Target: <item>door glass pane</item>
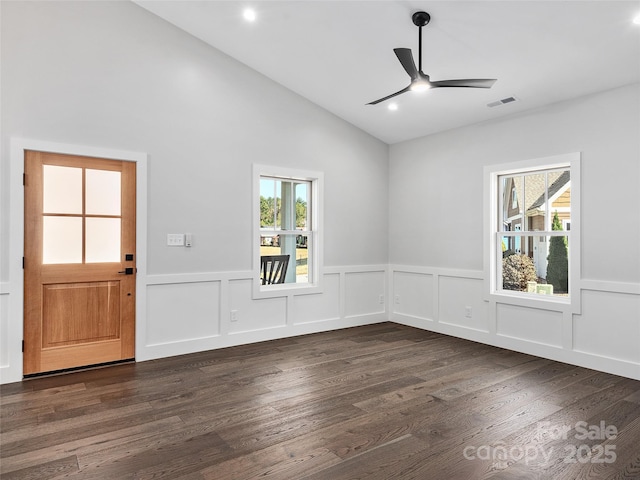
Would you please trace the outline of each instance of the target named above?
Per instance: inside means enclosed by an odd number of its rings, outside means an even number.
[[[43,216],[43,264],[50,264],[82,263],[82,217],[57,217]]]
[[[119,216],[121,213],[121,173],[116,171],[87,169],[85,174],[86,180],[86,214],[93,215],[112,215]]]
[[[121,239],[121,220],[118,218],[86,218],[86,263],[119,262],[121,257],[120,251]]]
[[[48,213],[71,214],[82,214],[82,169],[74,167],[67,167],[48,165],[43,165],[43,212]]]

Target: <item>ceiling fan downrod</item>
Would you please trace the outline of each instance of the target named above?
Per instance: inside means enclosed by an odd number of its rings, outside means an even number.
[[[412,20],[414,24],[419,27],[419,37],[418,60],[419,60],[418,71],[422,73],[422,27],[426,26],[430,21],[431,17],[428,13],[423,11],[418,11],[420,12],[415,12],[412,16]]]

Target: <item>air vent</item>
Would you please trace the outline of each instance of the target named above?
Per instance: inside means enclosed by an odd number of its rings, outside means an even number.
[[[489,103],[486,105],[489,107],[494,107],[510,103],[517,101],[518,100],[514,97],[508,97],[503,99]]]

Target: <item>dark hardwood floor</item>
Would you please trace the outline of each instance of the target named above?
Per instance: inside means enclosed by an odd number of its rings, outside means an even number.
[[[30,380],[1,387],[1,479],[181,479],[244,480],[258,478],[302,480],[377,479],[463,480],[472,479],[640,479],[640,382],[629,379],[394,324],[385,323],[158,360]]]

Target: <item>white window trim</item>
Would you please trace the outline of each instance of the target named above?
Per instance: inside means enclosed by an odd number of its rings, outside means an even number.
[[[484,282],[485,300],[492,302],[565,311],[572,313],[580,313],[581,237],[580,213],[581,157],[579,152],[509,163],[485,166],[484,171],[484,216],[483,220]],[[500,245],[498,245],[495,227],[498,221],[499,202],[498,187],[498,176],[523,172],[523,170],[540,170],[569,168],[571,180],[571,247],[569,251],[569,298],[530,294],[499,290],[497,283],[497,260],[502,254]]]
[[[321,172],[282,167],[253,164],[253,171],[252,220],[253,278],[253,299],[280,297],[291,295],[322,293],[323,263],[323,190],[324,174]],[[262,176],[267,176],[293,180],[302,180],[311,182],[311,230],[310,240],[312,245],[311,258],[313,267],[308,283],[296,284],[260,285],[260,208],[259,204],[260,194],[260,180]]]

